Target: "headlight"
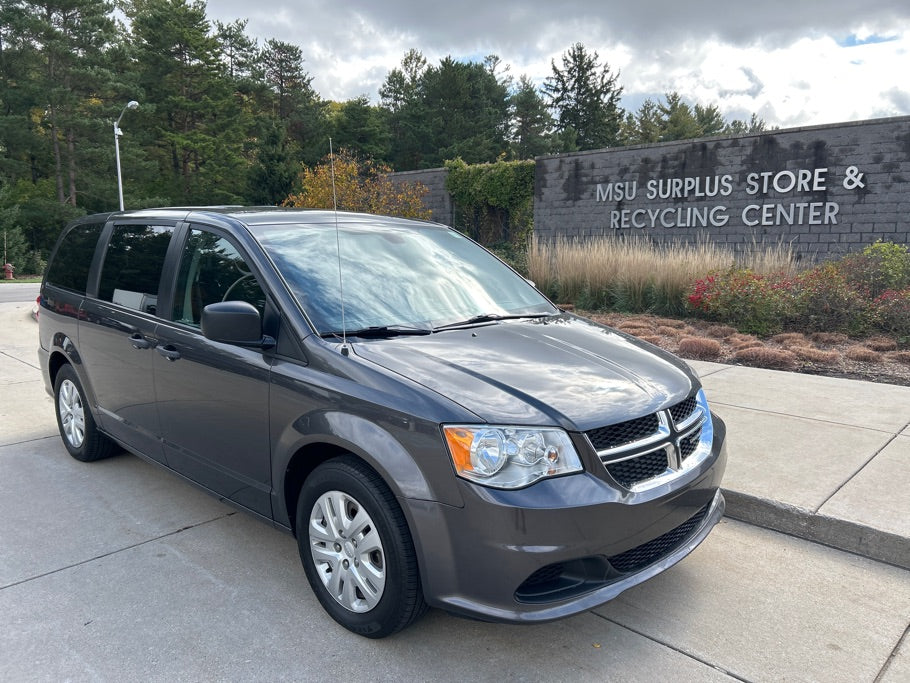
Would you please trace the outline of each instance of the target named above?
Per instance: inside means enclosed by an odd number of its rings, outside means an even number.
[[[444,436],[457,473],[460,477],[491,487],[507,489],[521,488],[543,478],[582,471],[580,459],[567,433],[561,429],[549,428],[529,428],[485,425],[479,426],[456,425],[443,427]]]

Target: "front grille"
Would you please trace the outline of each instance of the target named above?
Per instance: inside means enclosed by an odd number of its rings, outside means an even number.
[[[696,393],[679,402],[652,414],[626,421],[589,430],[585,434],[611,476],[624,487],[632,488],[667,474],[668,470],[682,470],[682,463],[698,451],[702,434],[701,426],[707,418],[699,407]],[[685,436],[680,435],[683,430],[689,431]]]
[[[681,459],[684,460],[693,454],[698,447],[701,435],[701,428],[700,427],[679,441],[679,447]]]
[[[694,395],[671,407],[669,410],[675,425],[681,424],[695,411],[697,403],[695,395]]]
[[[609,562],[616,570],[625,574],[639,571],[668,555],[680,546],[691,535],[704,519],[710,506],[706,505],[687,521],[659,537],[625,552],[608,558]]]
[[[641,440],[651,436],[657,432],[660,424],[658,415],[654,413],[643,417],[591,430],[586,433],[595,449],[599,451],[614,448]]]
[[[617,482],[628,488],[639,482],[658,476],[666,471],[668,466],[667,452],[662,448],[635,458],[606,464],[606,469]]]

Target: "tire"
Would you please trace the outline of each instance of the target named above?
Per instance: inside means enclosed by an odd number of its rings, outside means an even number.
[[[332,618],[352,632],[371,638],[382,638],[397,632],[409,625],[426,611],[412,539],[404,516],[394,496],[378,474],[354,456],[343,456],[321,464],[305,481],[298,501],[296,525],[300,557],[310,584],[319,601]]]
[[[72,366],[67,364],[60,367],[55,380],[55,411],[59,430],[63,443],[72,457],[83,462],[95,461],[111,456],[115,451],[115,444],[98,430],[90,409],[87,404],[82,386]]]

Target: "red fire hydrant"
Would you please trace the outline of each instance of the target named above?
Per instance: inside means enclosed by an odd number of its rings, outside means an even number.
[[[4,264],[5,279],[10,280],[14,279],[13,274],[15,269],[13,265],[9,263]]]

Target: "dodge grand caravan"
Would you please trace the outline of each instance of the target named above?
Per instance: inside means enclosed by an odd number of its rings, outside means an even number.
[[[340,625],[368,637],[383,637],[406,627],[430,606],[489,621],[530,623],[561,618],[596,606],[680,561],[703,540],[723,514],[724,424],[711,413],[696,375],[682,361],[648,344],[557,308],[522,277],[463,235],[442,225],[358,214],[278,209],[188,208],[86,216],[66,227],[53,252],[39,296],[40,361],[65,448],[78,460],[93,462],[123,447],[296,537],[306,576],[321,604]]]

